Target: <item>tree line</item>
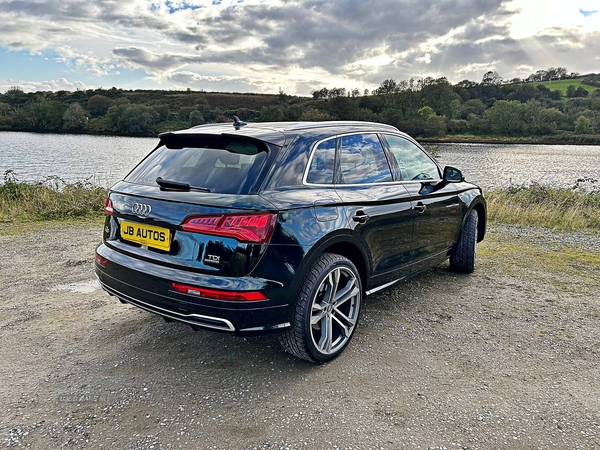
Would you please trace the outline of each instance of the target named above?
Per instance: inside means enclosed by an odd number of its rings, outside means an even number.
[[[562,68],[551,68],[544,71],[538,71],[526,79],[515,79],[505,82],[498,73],[491,71],[485,74],[480,82],[465,80],[452,85],[445,77],[404,80],[386,79],[374,91],[340,88],[324,88],[314,91],[310,97],[290,96],[281,91],[277,95],[217,93],[190,90],[182,91],[103,89],[24,93],[17,85],[0,95],[0,130],[48,132],[62,132],[143,136],[154,136],[160,132],[185,128],[206,123],[231,121],[234,115],[245,121],[265,122],[278,121],[366,120],[391,124],[416,137],[438,139],[446,136],[515,137],[551,137],[556,140],[586,140],[599,143],[600,124],[600,78],[596,75],[581,77]],[[555,85],[569,83],[566,89],[551,89],[538,81],[555,80]]]

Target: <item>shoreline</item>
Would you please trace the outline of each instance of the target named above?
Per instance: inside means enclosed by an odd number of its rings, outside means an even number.
[[[575,145],[600,146],[600,135],[572,135],[529,137],[509,137],[462,135],[446,135],[448,136],[434,138],[418,137],[413,137],[420,143],[429,145],[432,144],[518,144],[541,145]],[[15,133],[31,133],[43,135],[47,134],[66,135],[95,136],[117,137],[140,138],[151,138],[158,139],[163,130],[157,134],[138,134],[134,135],[130,134],[108,133],[92,133],[61,131],[27,130],[10,130],[2,129],[0,132]],[[176,130],[166,130],[165,132]]]

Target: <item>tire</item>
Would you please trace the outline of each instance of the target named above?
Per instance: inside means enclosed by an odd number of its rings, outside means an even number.
[[[450,266],[451,270],[461,273],[471,273],[475,270],[478,231],[478,212],[472,209],[463,227],[457,246],[456,250],[450,257]]]
[[[318,257],[303,280],[296,301],[290,328],[280,336],[280,342],[287,352],[299,358],[314,362],[327,362],[340,355],[351,340],[358,321],[362,299],[362,286],[358,271],[352,262],[346,258],[337,254],[325,253]]]

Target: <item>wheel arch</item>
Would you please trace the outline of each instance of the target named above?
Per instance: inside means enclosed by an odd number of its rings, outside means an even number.
[[[368,255],[358,239],[347,230],[327,236],[313,246],[309,251],[305,257],[302,266],[297,272],[293,284],[293,292],[296,292],[304,278],[320,254],[327,253],[334,253],[345,257],[351,261],[356,267],[359,273],[361,280],[363,295],[366,291],[370,272],[371,263]]]
[[[481,242],[485,236],[487,225],[487,208],[484,202],[480,201],[478,202],[474,202],[471,207],[468,214],[466,214],[465,219],[470,213],[470,211],[474,210],[478,213],[478,217],[477,232],[478,230],[477,242]]]

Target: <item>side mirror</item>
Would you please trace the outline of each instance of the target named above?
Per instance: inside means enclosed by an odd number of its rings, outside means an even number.
[[[464,181],[464,177],[462,173],[459,169],[450,166],[446,166],[444,169],[443,176],[443,181],[447,182],[451,182],[455,183]]]

